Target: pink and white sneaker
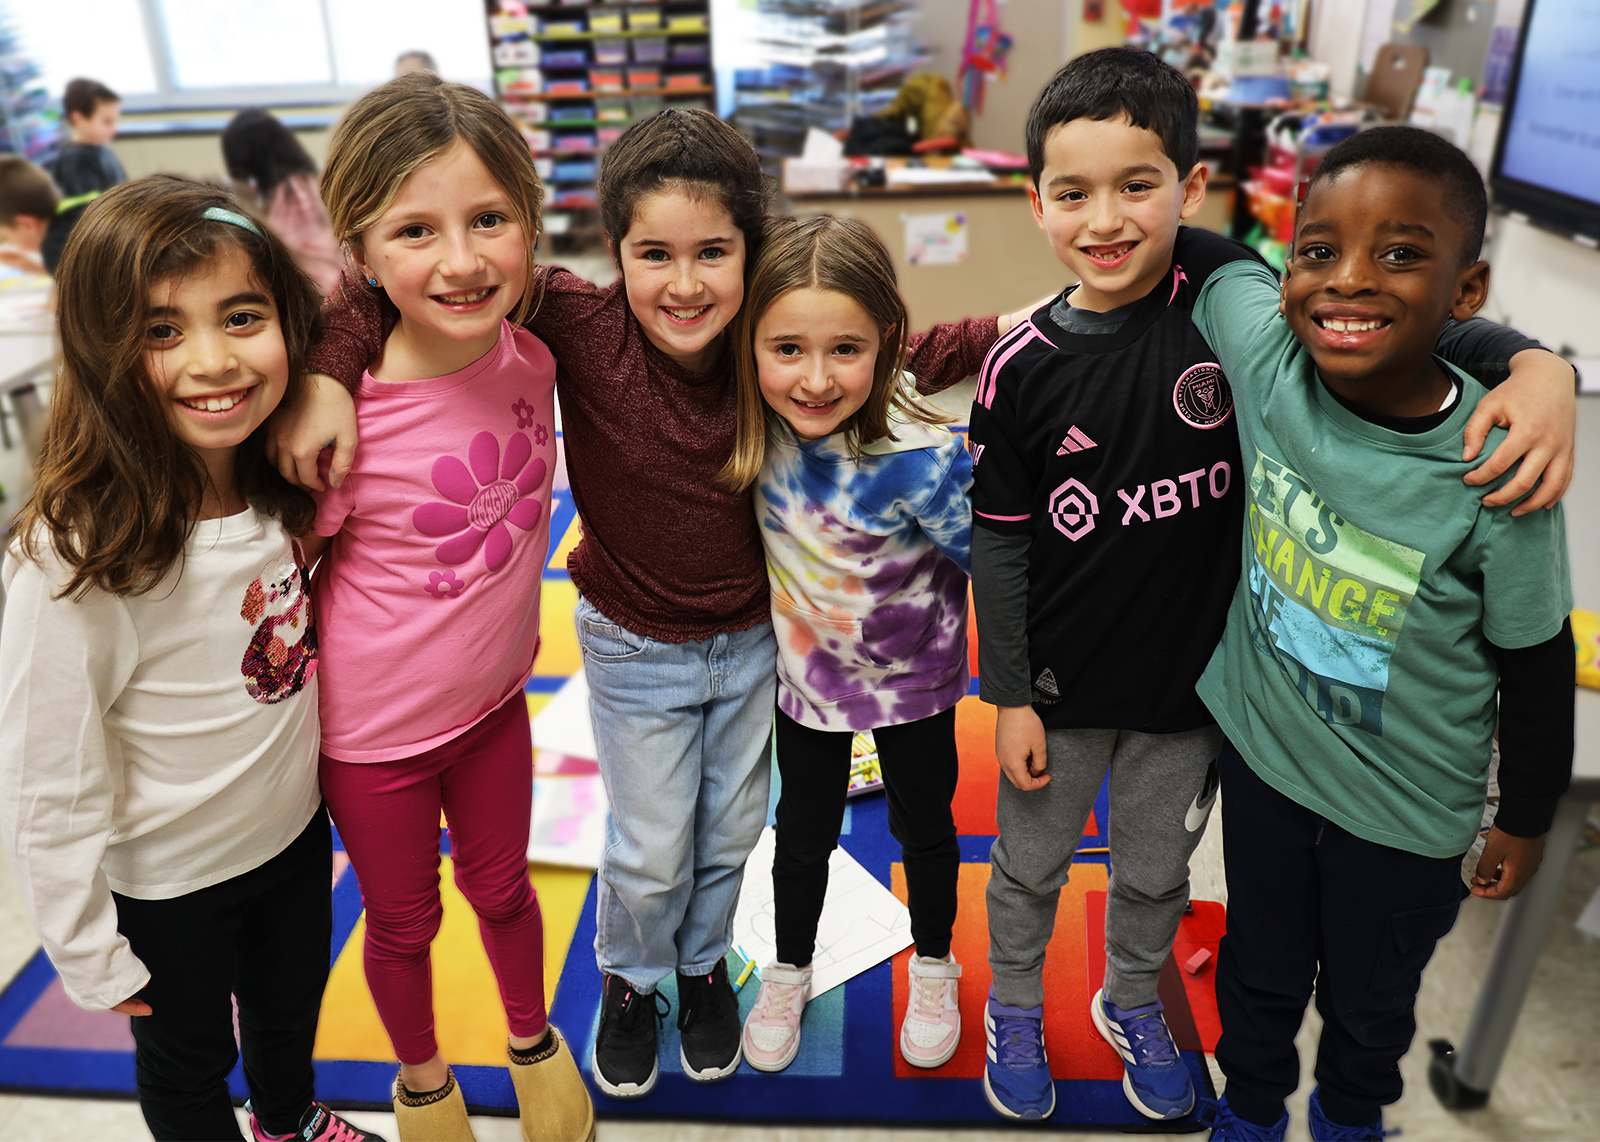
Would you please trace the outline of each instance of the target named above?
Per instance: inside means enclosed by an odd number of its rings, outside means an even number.
[[[792,1063],[799,1049],[801,1015],[810,995],[813,975],[811,966],[800,969],[773,961],[761,971],[762,986],[757,1002],[743,1024],[742,1043],[744,1057],[754,1068],[766,1072],[782,1071]]]
[[[360,1129],[319,1103],[313,1103],[303,1115],[298,1130],[292,1134],[276,1135],[265,1133],[256,1118],[251,1103],[247,1099],[245,1106],[254,1142],[385,1142],[380,1136]]]
[[[900,1051],[906,1063],[921,1068],[933,1068],[945,1064],[956,1051],[960,1036],[960,1019],[958,989],[962,968],[949,953],[943,960],[914,955],[909,960],[910,995],[900,1035]]]

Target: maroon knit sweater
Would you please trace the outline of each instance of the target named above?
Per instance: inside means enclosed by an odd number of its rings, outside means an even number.
[[[584,537],[568,558],[568,569],[579,590],[604,615],[629,630],[657,640],[680,643],[753,627],[770,618],[765,562],[750,492],[730,493],[715,478],[733,451],[737,398],[731,356],[726,347],[708,373],[691,373],[650,343],[631,312],[621,282],[602,289],[566,270],[550,269],[541,304],[525,326],[548,345],[555,358],[567,470]],[[310,357],[309,370],[329,374],[354,391],[368,363],[378,357],[394,319],[356,279],[347,276],[345,288],[325,315],[327,332]],[[977,372],[998,335],[995,317],[942,325],[913,340],[908,366],[924,392],[939,391]]]

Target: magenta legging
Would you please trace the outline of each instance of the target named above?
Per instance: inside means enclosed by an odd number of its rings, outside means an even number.
[[[322,791],[358,878],[366,911],[365,975],[377,1009],[402,1064],[421,1065],[439,1053],[434,1033],[430,948],[443,916],[438,877],[440,811],[447,817],[457,885],[478,916],[483,943],[497,980],[512,1036],[541,1035],[546,1023],[543,981],[543,934],[541,913],[528,877],[527,855],[532,797],[532,754],[527,708],[520,692],[473,727],[447,743],[414,757],[387,762],[351,763],[320,756]]]

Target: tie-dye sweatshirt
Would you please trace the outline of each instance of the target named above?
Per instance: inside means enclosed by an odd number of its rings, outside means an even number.
[[[785,424],[771,439],[755,496],[771,591],[773,620],[778,641],[779,707],[799,724],[822,730],[861,730],[916,721],[950,708],[969,690],[967,620],[971,522],[970,510],[971,462],[960,439],[943,427],[891,416],[893,436],[865,447],[859,463],[851,457],[843,434],[802,443]]]

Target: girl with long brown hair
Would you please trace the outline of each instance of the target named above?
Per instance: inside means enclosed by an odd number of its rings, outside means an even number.
[[[163,175],[113,188],[90,205],[68,241],[58,271],[62,360],[33,492],[0,572],[6,595],[0,664],[0,826],[27,910],[70,997],[84,1007],[132,1014],[140,1105],[155,1138],[240,1138],[226,1079],[237,1058],[230,996],[236,996],[253,1137],[354,1141],[367,1136],[313,1101],[312,1049],[329,962],[331,833],[316,782],[318,649],[304,562],[292,534],[309,524],[313,505],[263,459],[264,421],[294,394],[318,321],[318,296],[287,250],[213,187]]]

